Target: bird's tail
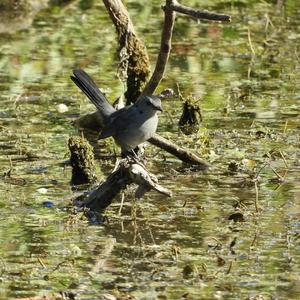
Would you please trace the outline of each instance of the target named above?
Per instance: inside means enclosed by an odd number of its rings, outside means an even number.
[[[104,95],[99,89],[91,77],[84,71],[80,69],[75,69],[77,70],[73,70],[73,75],[71,75],[71,78],[74,83],[80,88],[96,107],[100,113],[103,119],[103,123],[115,110],[111,104],[108,101]]]

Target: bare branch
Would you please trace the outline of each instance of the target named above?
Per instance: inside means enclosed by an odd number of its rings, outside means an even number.
[[[171,3],[172,5],[173,0],[166,0],[166,6],[163,8],[165,13],[164,25],[161,38],[161,42],[160,51],[157,59],[156,66],[151,78],[148,82],[141,95],[149,95],[153,94],[156,88],[159,84],[164,74],[169,56],[171,49],[171,43],[173,28],[174,27],[175,15],[174,11],[170,7]]]
[[[229,22],[231,21],[231,17],[229,15],[213,13],[206,11],[202,11],[191,8],[180,4],[175,0],[171,2],[170,8],[173,10],[180,13],[191,16],[198,19],[204,19],[218,21],[222,21]]]
[[[123,30],[126,33],[135,34],[134,27],[130,18],[127,10],[122,1],[118,0],[103,0],[104,5],[106,6],[107,10],[109,13],[110,17],[115,25],[116,29],[121,36]]]
[[[144,194],[152,189],[166,196],[171,197],[172,195],[171,191],[159,185],[156,177],[147,171],[145,167],[140,163],[127,158],[120,161],[116,170],[109,175],[106,180],[90,191],[80,195],[73,200],[74,204],[80,207],[85,207],[97,212],[103,212],[112,202],[116,195],[126,188],[130,184],[134,183],[138,185],[138,187],[135,194],[136,198],[141,198]]]
[[[208,169],[210,165],[205,161],[200,158],[195,154],[188,150],[184,149],[164,138],[156,134],[153,137],[148,140],[150,143],[166,151],[180,159],[182,161],[189,164],[199,166],[200,169],[204,170]]]

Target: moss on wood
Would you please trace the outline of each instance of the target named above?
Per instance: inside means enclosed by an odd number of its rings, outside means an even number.
[[[78,185],[80,184],[93,183],[97,181],[97,176],[96,176],[94,156],[93,150],[92,146],[88,142],[88,141],[83,138],[79,137],[70,137],[68,142],[68,146],[71,154],[70,159],[71,164],[72,168],[72,175],[71,184]]]

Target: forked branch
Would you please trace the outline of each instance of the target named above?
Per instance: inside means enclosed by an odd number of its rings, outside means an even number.
[[[174,11],[193,17],[199,19],[203,19],[217,21],[229,22],[231,21],[231,17],[229,15],[213,13],[206,11],[197,10],[180,4],[175,0],[173,0],[170,6],[170,8]]]

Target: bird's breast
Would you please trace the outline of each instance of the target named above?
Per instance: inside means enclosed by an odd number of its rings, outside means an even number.
[[[156,131],[158,122],[158,117],[156,113],[149,118],[137,118],[126,124],[118,131],[117,135],[114,136],[116,141],[120,145],[122,149],[129,150],[133,149],[139,145],[143,143],[153,136]]]

